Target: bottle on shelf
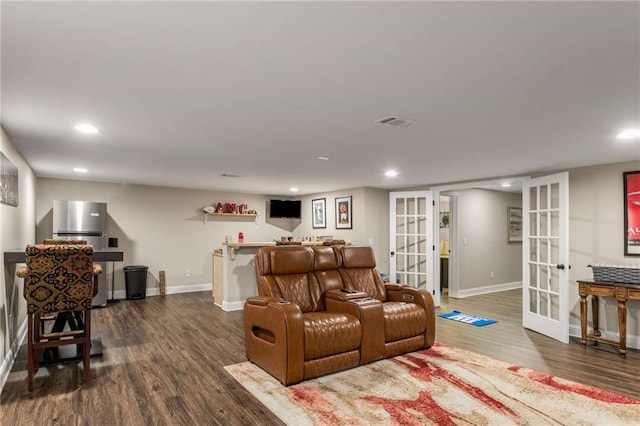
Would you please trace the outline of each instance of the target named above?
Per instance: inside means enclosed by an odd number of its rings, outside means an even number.
[[[238,243],[243,243],[244,241],[244,236],[242,232],[239,232],[238,235]]]

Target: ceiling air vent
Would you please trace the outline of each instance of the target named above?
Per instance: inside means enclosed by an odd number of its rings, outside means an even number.
[[[407,127],[414,123],[409,120],[405,119],[395,116],[388,116],[375,121],[378,123],[393,127]]]
[[[241,176],[232,174],[224,173],[220,176],[227,178],[238,178]]]

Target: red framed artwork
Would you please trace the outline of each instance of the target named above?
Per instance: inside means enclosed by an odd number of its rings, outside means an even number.
[[[624,256],[640,256],[640,171],[623,172],[624,190],[624,236]]]

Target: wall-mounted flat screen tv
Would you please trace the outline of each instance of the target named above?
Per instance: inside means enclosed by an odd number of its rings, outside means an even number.
[[[301,200],[277,200],[273,199],[269,201],[270,211],[269,218],[288,218],[301,219]]]

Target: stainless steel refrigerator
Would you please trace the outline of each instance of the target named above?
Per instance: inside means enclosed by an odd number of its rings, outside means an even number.
[[[107,236],[106,231],[107,203],[80,201],[54,200],[53,205],[53,238],[73,240],[86,240],[88,244],[93,246],[94,250],[100,250],[106,247]],[[101,263],[103,269],[103,273],[99,275],[99,285],[98,292],[93,301],[93,306],[106,306],[107,302],[107,284],[106,273],[107,269],[105,263]]]

